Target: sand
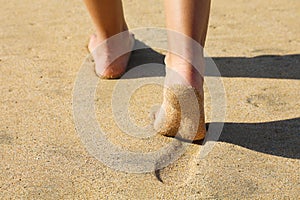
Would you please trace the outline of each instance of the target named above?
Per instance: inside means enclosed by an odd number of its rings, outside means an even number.
[[[251,1],[233,0],[215,0],[212,4],[212,10],[206,47],[207,53],[218,65],[226,93],[226,114],[223,132],[213,149],[206,157],[199,159],[199,151],[204,147],[197,144],[190,145],[179,160],[160,170],[146,173],[133,173],[118,171],[107,166],[88,153],[76,130],[73,115],[73,94],[76,77],[87,55],[86,45],[93,28],[82,1],[51,1],[41,0],[31,1],[1,0],[0,16],[1,20],[0,67],[1,84],[0,147],[0,199],[7,199],[298,199],[300,195],[300,134],[300,80],[300,34],[300,2],[296,0],[292,1],[256,0]],[[162,80],[163,72],[160,68],[147,78],[148,73],[123,79],[110,81],[104,80],[99,83],[96,93],[96,117],[107,134],[110,141],[128,151],[153,152],[175,139],[156,136],[148,140],[141,140],[124,134],[117,126],[111,113],[111,96],[116,84],[121,83],[124,89],[145,80]],[[164,17],[162,1],[147,0],[142,2],[137,0],[125,0],[124,7],[127,20],[131,29],[143,27],[164,27]],[[137,90],[130,100],[129,112],[137,124],[145,125],[149,124],[148,116],[152,106],[161,102],[162,87],[149,85]],[[130,65],[136,65],[149,62],[162,63],[164,51],[155,49],[135,53]],[[207,122],[218,124],[223,123],[211,117],[213,92],[206,89],[205,96]],[[150,33],[136,37],[144,44],[160,44],[167,41],[158,34],[154,35]],[[206,77],[207,81],[217,78],[208,73]]]

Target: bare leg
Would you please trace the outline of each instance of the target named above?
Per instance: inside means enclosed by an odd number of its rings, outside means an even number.
[[[207,31],[210,8],[210,0],[165,0],[166,17],[167,21],[166,23],[168,29],[178,32],[186,36],[191,38],[197,42],[203,47],[204,47]],[[197,72],[196,68],[202,73],[204,73],[203,53],[202,49],[197,48],[193,47],[189,40],[178,42],[178,37],[172,33],[168,35],[169,44],[169,48],[174,50],[179,49],[185,49],[187,50],[181,53],[185,55],[176,55],[171,52],[168,53],[165,60],[167,67],[175,71],[181,76],[192,86],[201,92],[203,83],[203,76]],[[188,58],[193,61],[194,67],[184,58]]]
[[[190,140],[199,140],[205,138],[204,104],[203,89],[204,59],[202,46],[204,46],[207,30],[210,6],[210,0],[165,0],[166,15],[167,21],[168,35],[169,51],[166,56],[165,60],[166,66],[166,72],[165,85],[173,91],[165,90],[164,97],[164,101],[162,107],[156,115],[154,126],[162,135],[174,136],[179,132],[182,138]],[[193,95],[194,91],[196,95],[196,101],[194,100]],[[181,122],[185,122],[179,126]],[[175,93],[177,97],[173,95]]]
[[[101,77],[106,78],[115,78],[121,76],[125,72],[130,53],[128,53],[122,56],[116,55],[115,56],[109,55],[113,52],[120,52],[120,49],[127,51],[131,51],[133,44],[133,36],[127,31],[128,29],[124,17],[123,11],[122,4],[121,0],[84,0],[90,14],[94,23],[96,30],[96,34],[92,35],[88,46],[89,50],[93,55],[96,64],[95,69],[96,73]],[[123,33],[114,38],[114,40],[109,40],[107,41],[105,40],[119,33]],[[119,57],[112,63],[111,58],[115,57]],[[115,44],[119,41],[122,41],[118,44]]]

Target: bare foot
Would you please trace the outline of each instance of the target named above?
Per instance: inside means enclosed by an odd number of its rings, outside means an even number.
[[[165,86],[163,103],[159,111],[155,115],[154,127],[160,134],[168,136],[177,136],[180,138],[191,141],[192,140],[199,140],[204,139],[206,132],[205,126],[204,105],[203,83],[204,61],[200,66],[201,68],[200,73],[189,63],[179,57],[171,58],[167,55],[165,60],[166,66]]]
[[[99,38],[95,33],[91,37],[88,46],[88,48],[94,59],[95,65],[95,71],[97,75],[101,78],[107,79],[118,78],[122,76],[125,73],[127,66],[134,44],[134,38],[133,34],[129,33],[129,31],[124,31],[107,39],[105,38]]]

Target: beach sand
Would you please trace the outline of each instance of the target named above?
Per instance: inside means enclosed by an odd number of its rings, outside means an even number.
[[[226,93],[226,115],[222,134],[212,150],[206,157],[199,159],[199,152],[203,146],[196,144],[190,145],[182,157],[170,165],[158,171],[145,173],[133,173],[118,171],[107,166],[88,153],[75,129],[73,114],[73,94],[76,77],[88,53],[86,48],[89,36],[93,33],[93,27],[82,1],[54,1],[38,0],[8,1],[0,0],[1,36],[0,51],[1,112],[0,119],[0,199],[7,199],[300,199],[300,103],[300,39],[300,1],[218,0],[213,1],[206,47],[207,55],[213,58],[219,68]],[[123,133],[114,122],[111,110],[111,97],[116,83],[123,83],[123,89],[146,79],[162,80],[163,70],[159,70],[150,77],[133,77],[121,80],[101,80],[96,91],[96,116],[102,129],[106,132],[110,141],[128,151],[153,152],[176,139],[157,136],[147,140],[133,138]],[[146,27],[164,27],[164,15],[162,0],[124,0],[124,9],[130,29]],[[152,105],[161,103],[162,87],[150,85],[141,88],[135,92],[130,101],[129,111],[137,123],[145,125],[150,123],[148,118]],[[131,65],[150,62],[163,64],[162,49],[153,49],[134,53]],[[213,119],[210,114],[213,108],[209,90],[205,89],[205,110],[208,123],[223,123]],[[150,35],[136,36],[141,44],[149,45],[153,42],[162,43],[167,41],[158,34]],[[207,81],[217,78],[208,74]]]

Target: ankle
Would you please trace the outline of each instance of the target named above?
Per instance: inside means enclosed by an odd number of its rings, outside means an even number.
[[[204,67],[205,69],[204,62],[204,58],[202,58],[199,56],[200,58],[197,58],[198,62],[196,63],[193,61],[188,61],[185,59],[177,55],[169,53],[167,53],[167,54],[164,61],[166,65],[168,68],[178,72],[184,72],[188,73],[192,75],[199,75],[203,76],[204,72]],[[194,60],[196,60],[195,58]]]
[[[106,29],[96,30],[96,33],[97,39],[99,43],[105,41],[105,40],[121,33],[123,34],[121,34],[123,37],[129,35],[128,27],[126,23],[124,21],[124,24],[122,24],[118,27]]]
[[[102,34],[102,36],[99,36],[99,33],[95,33],[95,34],[91,36],[88,46],[88,48],[91,53],[97,48],[101,48],[101,52],[102,51],[107,52],[111,52],[112,49],[114,49],[114,54],[118,52],[115,52],[118,48],[120,50],[125,49],[128,51],[130,51],[134,42],[133,34],[132,34],[128,31],[123,31],[111,36],[109,35],[111,34]]]
[[[179,56],[172,54],[168,53],[165,58],[166,70],[166,84],[168,85],[179,84],[184,85],[191,86],[195,88],[200,92],[203,92],[203,85],[204,79],[203,75],[204,71],[204,64],[198,64],[198,66],[194,66],[189,62]]]

